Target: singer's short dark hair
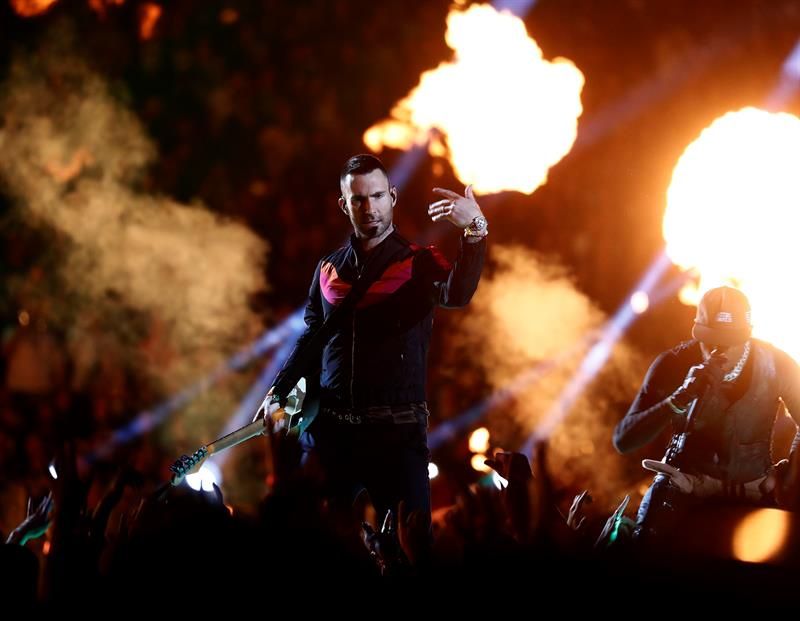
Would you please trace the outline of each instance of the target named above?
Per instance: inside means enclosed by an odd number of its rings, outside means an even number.
[[[340,174],[340,184],[342,184],[348,175],[367,174],[375,170],[379,170],[383,173],[390,185],[388,174],[387,170],[379,159],[373,155],[369,154],[359,154],[349,158],[344,165]]]

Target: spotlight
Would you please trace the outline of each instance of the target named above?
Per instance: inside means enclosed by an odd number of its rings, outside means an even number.
[[[218,466],[212,462],[206,461],[197,473],[186,476],[186,481],[193,490],[211,492],[214,484],[220,485],[221,481],[221,472]]]
[[[634,313],[639,314],[646,312],[650,304],[649,295],[644,291],[639,290],[635,292],[630,299],[630,306]]]

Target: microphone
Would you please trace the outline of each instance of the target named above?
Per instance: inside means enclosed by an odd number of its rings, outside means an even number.
[[[720,367],[727,359],[725,355],[729,348],[728,346],[716,345],[712,350],[707,361],[705,362],[711,363],[711,362],[715,363]]]

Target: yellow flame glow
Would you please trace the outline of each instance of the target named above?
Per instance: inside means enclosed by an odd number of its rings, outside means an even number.
[[[790,526],[790,517],[786,512],[775,509],[760,509],[749,514],[737,525],[733,538],[733,553],[735,558],[747,562],[764,562],[773,559],[782,549],[786,542]]]
[[[429,144],[431,155],[447,154],[459,179],[484,194],[514,189],[529,194],[546,182],[548,170],[569,152],[577,134],[577,119],[582,111],[580,96],[585,78],[571,61],[562,58],[546,61],[535,41],[528,36],[523,22],[511,13],[497,11],[489,5],[473,5],[466,11],[452,9],[447,19],[446,42],[455,52],[455,59],[423,74],[417,87],[391,110],[391,118],[369,128],[364,135],[364,144],[377,153],[385,147],[408,149],[415,145]]]
[[[800,220],[800,184],[797,177],[800,164],[800,119],[787,113],[771,113],[753,108],[747,108],[725,115],[714,121],[684,152],[677,163],[667,197],[667,209],[662,224],[668,254],[674,263],[687,270],[696,270],[700,282],[683,290],[680,297],[686,304],[696,304],[707,289],[725,284],[738,287],[748,295],[753,311],[754,335],[774,343],[800,360],[800,331],[795,329],[800,290],[787,285],[785,273],[796,264],[796,234]]]

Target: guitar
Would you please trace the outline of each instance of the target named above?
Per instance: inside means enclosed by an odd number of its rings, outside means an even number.
[[[265,434],[270,429],[263,417],[258,419],[198,449],[191,455],[182,455],[169,468],[172,474],[169,482],[174,486],[178,485],[189,475],[198,472],[205,461],[211,456],[258,436]],[[275,432],[285,429],[287,434],[299,437],[310,424],[316,415],[317,405],[316,399],[308,399],[306,378],[302,378],[287,397],[286,405],[271,414],[272,427]]]

